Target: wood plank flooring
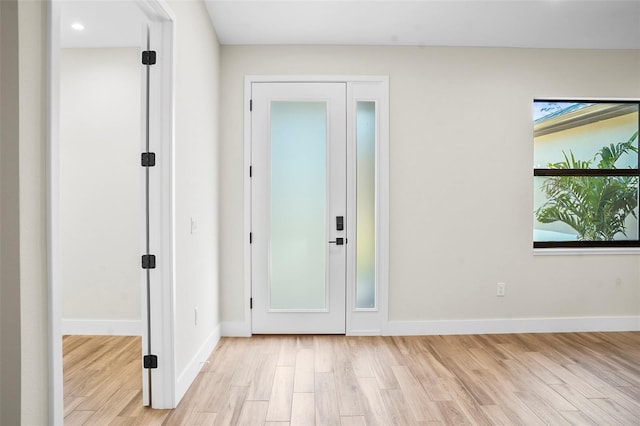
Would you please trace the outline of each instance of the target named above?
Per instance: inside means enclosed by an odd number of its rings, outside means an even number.
[[[63,336],[64,403],[64,425],[131,425],[135,424],[160,425],[169,414],[170,410],[152,410],[142,406],[141,337],[119,336]]]
[[[65,422],[69,424],[263,425],[544,425],[640,425],[640,332],[585,333],[396,337],[299,336],[255,336],[251,338],[223,338],[177,408],[169,412],[140,408],[140,341],[136,338],[91,338],[82,336],[65,337]],[[123,362],[128,352],[133,352],[133,364]],[[121,360],[125,365],[121,374],[114,371]],[[91,345],[92,339],[109,341]]]

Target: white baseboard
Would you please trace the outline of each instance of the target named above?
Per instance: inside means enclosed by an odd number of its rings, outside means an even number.
[[[141,336],[142,332],[142,320],[102,320],[80,319],[62,319],[62,335],[102,335],[125,336]]]
[[[182,398],[193,382],[204,365],[220,339],[221,335],[221,327],[219,324],[208,337],[195,355],[184,369],[179,375],[176,382],[175,391],[175,405],[177,406],[180,402]]]
[[[222,336],[229,337],[251,337],[252,333],[251,326],[250,322],[246,321],[230,321],[222,323]]]
[[[414,321],[388,321],[382,330],[352,330],[347,334],[357,336],[386,335],[388,336],[427,335],[484,334],[578,332],[633,331],[640,331],[640,316],[620,316],[618,317],[575,317],[541,318],[491,319],[449,320]],[[250,322],[236,321],[238,322],[223,322],[221,328],[221,335],[231,337],[248,337],[252,335]]]
[[[347,336],[378,336],[382,335],[381,331],[378,329],[364,329],[360,330],[348,330],[346,333]]]
[[[581,317],[559,318],[532,318],[510,319],[466,320],[400,321],[389,321],[383,331],[383,335],[439,335],[528,333],[582,332],[627,331],[640,331],[640,316],[623,316],[619,317]]]

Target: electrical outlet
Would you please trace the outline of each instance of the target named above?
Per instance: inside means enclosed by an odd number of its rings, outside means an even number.
[[[194,323],[197,327],[198,323],[198,308],[196,308],[198,307],[194,308]]]
[[[498,284],[497,282],[496,292],[496,296],[499,297],[504,297],[506,292],[506,284],[503,282],[499,282]]]

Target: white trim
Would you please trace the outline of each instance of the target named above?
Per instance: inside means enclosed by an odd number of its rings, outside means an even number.
[[[474,320],[443,320],[421,321],[389,321],[383,329],[363,329],[351,330],[347,335],[358,336],[368,336],[383,335],[392,336],[423,335],[489,334],[520,333],[588,332],[640,331],[640,316],[620,316],[616,317],[581,317],[547,318],[496,319]],[[235,337],[251,337],[251,325],[249,321],[222,322],[222,336]]]
[[[534,248],[532,253],[536,256],[572,255],[577,255],[581,256],[588,255],[640,255],[640,248]]]
[[[221,335],[227,337],[251,337],[252,333],[251,328],[251,323],[250,319],[247,321],[232,321],[222,322],[221,327]]]
[[[103,320],[81,319],[62,319],[62,335],[100,335],[123,336],[142,336],[142,321],[138,320]]]
[[[251,334],[251,324],[252,318],[250,304],[250,298],[252,297],[251,280],[252,261],[251,254],[251,245],[249,240],[249,236],[252,231],[251,219],[252,213],[252,198],[250,172],[250,168],[252,164],[251,145],[252,136],[251,133],[251,113],[249,109],[251,98],[251,89],[253,81],[250,77],[245,77],[244,86],[244,158],[243,162],[244,174],[244,231],[243,235],[244,243],[244,286],[243,299],[244,311],[243,313],[244,321],[240,323],[245,325],[246,329],[238,328],[243,333],[248,332],[249,337]],[[223,323],[223,335],[245,335],[241,334],[227,334],[224,325],[230,323]],[[231,330],[235,330],[232,326]]]
[[[376,253],[377,257],[376,276],[378,283],[378,292],[381,302],[378,306],[379,310],[380,327],[384,328],[388,322],[389,299],[390,237],[390,110],[389,77],[385,77],[383,91],[380,102],[379,119],[379,129],[380,133],[378,142],[377,175],[378,184],[377,201],[378,214],[377,221],[377,242]]]
[[[209,357],[215,348],[221,337],[221,328],[219,324],[203,343],[195,355],[179,375],[176,381],[175,392],[175,401],[180,401],[194,381],[201,369],[206,364]]]
[[[152,214],[150,218],[151,240],[151,252],[157,255],[159,262],[159,268],[151,272],[153,286],[161,291],[151,292],[151,353],[158,356],[158,368],[151,370],[152,378],[151,383],[152,409],[174,409],[179,401],[175,401],[177,376],[175,362],[175,228],[174,181],[175,109],[175,44],[173,15],[165,2],[154,0],[144,0],[152,5],[158,13],[164,10],[164,16],[149,24],[151,37],[151,49],[159,51],[157,64],[151,68],[151,99],[150,120],[151,150],[156,152],[158,173],[150,173],[150,195],[151,211],[160,214]]]
[[[347,296],[347,335],[371,335],[380,334],[380,328],[384,327],[388,319],[388,285],[389,243],[389,77],[379,77],[364,82],[356,81],[348,83],[347,108],[349,117],[348,132],[349,136],[348,161],[349,172],[348,183],[349,216],[355,224],[356,206],[356,170],[357,144],[356,137],[357,117],[356,110],[358,101],[374,101],[376,106],[375,159],[375,257],[376,304],[374,308],[366,309],[356,307],[356,272],[355,268],[356,244],[349,245]],[[349,230],[349,238],[356,242],[356,229],[352,226]]]
[[[176,18],[167,1],[168,0],[131,0],[136,4],[137,4],[148,19],[155,21],[168,21],[175,22]]]
[[[532,98],[532,101],[545,101],[549,100],[556,101],[581,101],[585,102],[592,101],[599,102],[597,101],[628,102],[636,102],[640,101],[640,98],[619,98],[613,97],[609,98],[597,97],[567,97],[545,96],[536,96]]]
[[[310,83],[327,82],[343,83],[358,82],[375,82],[388,81],[388,76],[362,75],[247,75],[245,78],[245,94],[247,93],[246,89],[249,88],[249,95],[250,93],[251,83],[290,82],[306,82]]]
[[[54,164],[59,164],[59,151],[57,147],[59,130],[59,59],[60,35],[60,10],[58,1],[47,2],[48,35],[47,54],[47,112],[46,170],[47,180],[46,186],[47,248],[47,277],[49,308],[48,316],[49,336],[49,423],[53,425],[63,425],[64,420],[63,367],[62,327],[62,296],[59,267],[60,261],[59,238],[59,208],[58,204],[59,184],[59,174],[55,169]]]
[[[640,316],[620,316],[616,317],[581,317],[547,318],[492,319],[478,320],[444,320],[422,321],[389,321],[383,331],[383,335],[394,336],[421,335],[448,335],[471,334],[539,333],[574,332],[603,332],[626,331],[640,331]]]
[[[363,330],[357,329],[359,330],[352,330],[348,331],[346,335],[349,336],[378,336],[382,335],[381,330],[379,329],[361,329]]]

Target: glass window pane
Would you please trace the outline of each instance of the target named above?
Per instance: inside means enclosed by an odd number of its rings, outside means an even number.
[[[375,183],[376,125],[375,102],[357,102],[356,121],[357,171],[357,193],[356,197],[357,221],[357,228],[356,255],[357,259],[356,272],[356,308],[372,308],[376,307],[375,256]]]
[[[603,169],[622,168],[637,168],[638,162],[637,150],[638,146],[637,134],[638,130],[638,103],[565,102],[535,101],[533,106],[534,130],[534,168],[599,168]],[[619,154],[611,151],[612,145],[614,150],[623,149]],[[625,142],[628,146],[625,150]]]
[[[320,309],[326,307],[325,271],[326,267],[326,102],[295,102],[273,101],[271,105],[271,198],[270,239],[270,307],[274,309]]]
[[[534,177],[534,241],[593,241],[638,240],[638,176],[579,176]]]

